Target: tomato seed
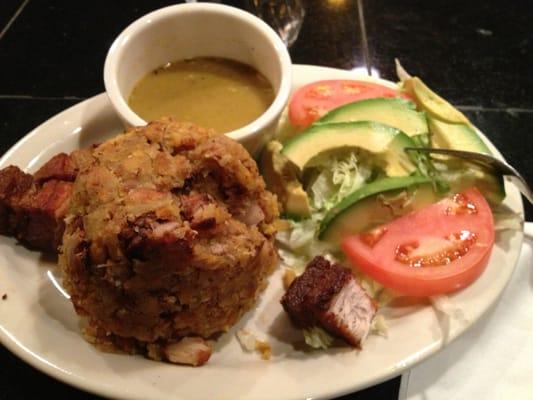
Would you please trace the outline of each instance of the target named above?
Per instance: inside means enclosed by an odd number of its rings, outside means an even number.
[[[474,233],[466,230],[463,230],[457,233],[454,233],[444,238],[448,242],[447,246],[443,247],[437,251],[429,254],[413,255],[413,253],[420,245],[416,242],[408,242],[397,246],[395,253],[395,259],[404,264],[414,267],[428,267],[443,266],[449,264],[467,254],[478,238]]]

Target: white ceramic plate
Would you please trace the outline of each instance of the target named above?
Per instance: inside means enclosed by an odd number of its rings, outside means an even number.
[[[295,350],[291,344],[300,334],[291,327],[279,304],[282,291],[280,270],[274,275],[257,308],[246,315],[232,331],[222,336],[209,363],[200,369],[149,361],[141,357],[102,353],[86,342],[80,334],[77,317],[61,288],[54,262],[17,244],[10,238],[0,237],[0,293],[8,293],[8,299],[0,302],[0,339],[3,344],[22,359],[42,371],[64,382],[107,397],[135,399],[283,399],[328,398],[358,390],[397,375],[436,352],[471,326],[498,298],[509,279],[517,260],[522,239],[522,232],[512,231],[499,235],[487,269],[473,285],[453,296],[454,303],[460,306],[467,321],[453,323],[445,331],[434,310],[429,306],[406,307],[396,310],[389,320],[389,337],[369,336],[362,351],[340,348],[329,351],[304,352]],[[31,132],[4,155],[0,162],[0,168],[12,164],[32,172],[54,154],[99,142],[123,130],[106,96],[102,94],[85,101],[57,115]],[[243,353],[233,333],[244,325],[269,340],[273,347],[273,358],[264,362],[256,353]],[[294,66],[294,88],[318,79],[354,78],[354,72],[311,66]],[[520,195],[515,188],[509,186],[505,203],[516,212],[523,213]]]

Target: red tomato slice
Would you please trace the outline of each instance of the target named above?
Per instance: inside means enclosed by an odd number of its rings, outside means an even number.
[[[487,202],[477,189],[473,188],[400,218],[366,233],[348,237],[342,241],[342,248],[349,259],[357,268],[385,286],[404,294],[414,296],[430,296],[447,293],[466,287],[478,278],[487,265],[494,242],[494,229],[492,212]]]
[[[377,84],[368,82],[352,80],[324,80],[311,83],[300,88],[294,93],[289,104],[289,117],[291,124],[300,127],[308,126],[329,111],[342,105],[351,102],[370,98],[383,97],[402,97],[411,99],[408,95],[399,91]]]

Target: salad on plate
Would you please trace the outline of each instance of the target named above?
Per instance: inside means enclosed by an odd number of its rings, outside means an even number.
[[[423,147],[458,149],[490,154],[490,150],[466,116],[433,91],[420,78],[410,76],[397,64],[400,81],[396,88],[365,81],[349,80],[321,80],[302,86],[294,93],[274,140],[267,144],[261,156],[260,166],[268,188],[278,196],[286,223],[286,228],[277,234],[277,241],[286,269],[284,282],[287,290],[281,302],[294,324],[302,330],[307,344],[316,348],[328,348],[338,338],[358,348],[370,332],[386,335],[386,319],[380,310],[390,306],[400,299],[409,298],[415,301],[429,301],[439,310],[451,315],[454,308],[446,295],[467,287],[481,275],[488,263],[495,240],[494,210],[498,211],[506,194],[502,177],[458,159],[406,151],[410,148]]]

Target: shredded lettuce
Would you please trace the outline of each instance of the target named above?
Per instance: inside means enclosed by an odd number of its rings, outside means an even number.
[[[277,240],[281,247],[281,255],[287,265],[299,272],[303,272],[307,263],[316,255],[322,255],[331,260],[336,261],[334,253],[339,251],[331,244],[317,240],[317,233],[321,222],[326,212],[348,194],[358,189],[369,179],[372,173],[371,169],[360,164],[354,151],[348,153],[331,155],[327,155],[314,161],[313,166],[316,172],[314,178],[308,186],[307,191],[311,199],[312,214],[310,218],[297,221],[291,221],[291,229],[277,234]]]
[[[330,155],[321,159],[316,167],[324,166],[314,180],[309,186],[308,191],[312,199],[312,205],[315,210],[328,210],[336,204],[348,194],[358,189],[368,181],[372,174],[372,169],[359,162],[357,154],[353,151],[346,154],[336,154]]]
[[[335,197],[336,190],[335,186],[333,182],[331,171],[323,170],[315,179],[309,189],[311,193],[312,203],[314,210],[318,210],[325,209],[331,202],[331,198]]]
[[[301,253],[303,249],[311,245],[315,239],[316,232],[318,225],[316,220],[312,218],[308,218],[300,221],[290,221],[291,226],[291,230],[282,231],[277,234],[277,240],[285,247],[297,253]]]
[[[432,306],[436,312],[438,321],[443,337],[443,343],[449,342],[450,334],[454,330],[454,326],[468,326],[471,322],[464,313],[464,312],[448,295],[438,295],[429,297]]]
[[[466,322],[468,322],[462,310],[457,305],[449,296],[445,295],[436,295],[429,298],[431,303],[435,310],[439,311],[447,317]]]
[[[306,344],[313,348],[318,349],[326,349],[330,347],[334,342],[334,338],[327,332],[322,328],[318,326],[314,326],[312,327],[302,329],[303,333]]]
[[[401,296],[386,288],[378,282],[364,274],[360,273],[357,277],[358,282],[368,295],[378,302],[379,307],[383,307],[388,305],[395,299]]]
[[[495,231],[509,230],[522,231],[524,222],[521,214],[515,212],[503,205],[499,205],[498,207],[493,208],[494,225]]]
[[[299,221],[291,221],[292,229],[288,231],[278,232],[276,238],[278,242],[280,255],[287,266],[294,269],[299,273],[303,272],[308,262],[315,256],[322,255],[332,261],[337,260],[333,255],[335,250],[334,246],[326,242],[319,241],[316,237],[316,233],[320,223],[322,214],[315,213],[311,218]]]
[[[358,282],[360,285],[366,292],[369,296],[375,299],[378,298],[384,287],[381,284],[365,275],[361,274],[357,277]]]
[[[387,338],[388,336],[388,326],[387,324],[384,316],[380,314],[378,314],[374,316],[374,317],[371,324],[370,333],[378,335]]]

